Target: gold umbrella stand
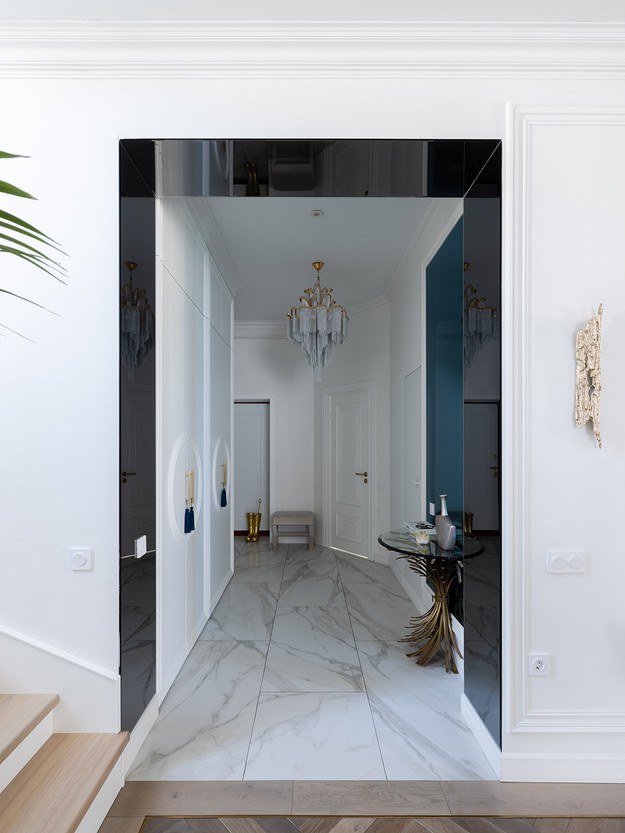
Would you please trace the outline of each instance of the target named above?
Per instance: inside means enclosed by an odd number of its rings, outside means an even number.
[[[248,525],[248,534],[246,538],[246,542],[257,542],[259,537],[260,523],[262,518],[260,511],[250,512],[246,513]],[[258,505],[258,511],[260,509],[261,501],[259,498]]]

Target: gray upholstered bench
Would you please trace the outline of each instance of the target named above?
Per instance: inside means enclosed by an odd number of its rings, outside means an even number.
[[[272,548],[279,546],[279,535],[281,534],[285,537],[308,537],[309,549],[313,549],[314,545],[314,516],[313,512],[307,511],[279,511],[273,513],[271,519],[271,540],[270,544]],[[289,530],[280,533],[279,526],[289,526]],[[305,527],[304,531],[290,529],[291,527]]]

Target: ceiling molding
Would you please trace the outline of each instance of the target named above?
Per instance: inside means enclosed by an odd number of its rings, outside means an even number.
[[[388,300],[383,294],[374,298],[364,301],[359,304],[354,306],[347,311],[350,318],[363,312],[382,306],[388,306]]]
[[[196,229],[204,241],[220,272],[231,294],[234,298],[243,285],[218,226],[217,222],[207,200],[203,198],[180,198],[187,214],[192,220]]]
[[[286,319],[279,321],[234,321],[234,335],[235,339],[255,339],[262,338],[283,339],[287,339],[287,334]]]
[[[198,21],[119,21],[115,22],[3,21],[0,25],[0,76],[26,78],[57,77],[104,78],[301,78],[492,78],[494,73],[503,78],[618,78],[625,77],[625,23],[451,23],[404,22],[393,25],[367,22],[276,22],[242,23]]]

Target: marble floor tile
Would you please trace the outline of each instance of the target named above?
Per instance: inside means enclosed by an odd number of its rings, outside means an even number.
[[[281,586],[279,602],[280,607],[346,605],[336,563],[334,556],[323,555],[316,560],[297,563],[292,563],[287,559]]]
[[[287,550],[287,561],[292,564],[311,561],[318,561],[323,558],[332,559],[336,557],[333,550],[317,545],[315,545],[311,550],[306,542],[301,544],[288,544],[286,548]],[[286,545],[281,545],[280,552]]]
[[[235,563],[235,570],[233,578],[233,582],[261,582],[269,584],[276,584],[280,585],[284,570],[284,563],[266,564],[261,565],[245,563],[245,559],[238,559]]]
[[[265,694],[260,696],[245,773],[245,779],[380,779],[386,778],[366,694],[362,693],[315,693]]]
[[[459,675],[446,674],[443,661],[420,667],[406,656],[406,647],[395,644],[360,640],[357,645],[377,733],[388,778],[443,779],[493,779],[495,775],[475,739],[462,718],[460,704],[463,682]]]
[[[369,639],[394,641],[404,637],[410,630],[410,619],[416,615],[416,609],[399,583],[396,587],[388,585],[381,586],[364,582],[349,584],[344,588],[346,601],[356,641]]]
[[[336,557],[341,579],[346,586],[354,583],[389,584],[394,587],[399,586],[399,582],[390,567],[370,560],[346,553],[337,552]]]
[[[279,607],[274,624],[262,687],[262,692],[303,692],[360,691],[364,689],[362,674],[347,610],[339,606],[323,607]]]
[[[200,635],[199,640],[268,640],[271,633],[278,597],[280,582],[268,584],[260,582],[237,582],[231,581]]]
[[[237,556],[245,549],[246,545],[245,536],[234,536],[234,551],[235,557]]]
[[[129,780],[221,780],[242,779],[266,655],[267,643],[251,642],[197,642],[160,708],[159,716],[128,776]]]
[[[154,605],[149,606],[123,606],[121,610],[120,623],[120,635],[122,648],[129,640],[150,640],[154,641],[156,638],[156,610]]]
[[[266,548],[259,549],[251,546],[243,550],[235,560],[235,573],[238,568],[249,567],[284,566],[287,557],[286,548],[281,552],[270,550]]]

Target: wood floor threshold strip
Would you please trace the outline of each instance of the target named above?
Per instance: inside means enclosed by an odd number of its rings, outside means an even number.
[[[110,819],[102,827],[99,833],[625,833],[625,818],[586,817],[582,818],[564,817],[473,816],[384,816],[370,817],[358,816],[340,817],[316,816],[302,817],[293,815],[273,817],[254,817],[234,815],[210,816],[147,816],[141,825],[116,826],[122,819]]]
[[[0,764],[4,761],[48,714],[52,711],[59,701],[58,694],[0,694]]]
[[[73,833],[114,767],[128,741],[128,733],[112,734],[54,734],[0,795],[0,830],[4,833]]]

